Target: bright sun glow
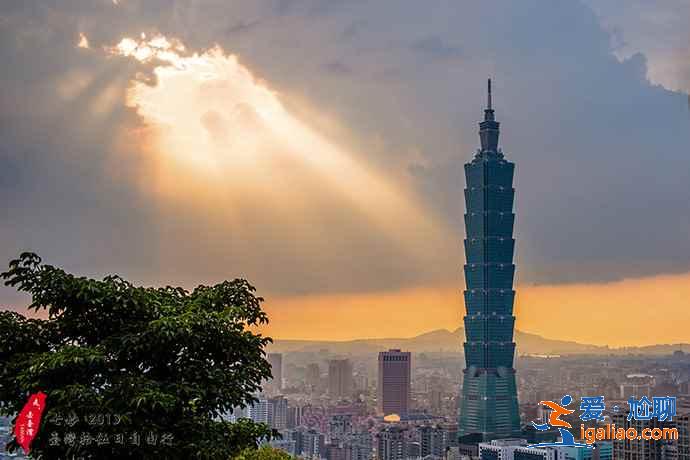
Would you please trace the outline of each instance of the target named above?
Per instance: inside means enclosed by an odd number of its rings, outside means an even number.
[[[146,177],[146,186],[166,198],[193,200],[196,205],[222,202],[224,211],[238,219],[243,207],[260,205],[262,210],[284,220],[300,221],[299,231],[318,232],[308,221],[320,213],[321,207],[346,209],[355,216],[365,217],[368,222],[413,252],[428,248],[428,241],[443,241],[442,226],[416,204],[409,193],[366,165],[352,153],[330,141],[310,126],[308,122],[295,116],[284,107],[277,92],[258,79],[232,55],[217,46],[202,53],[189,53],[181,42],[161,36],[149,38],[142,34],[141,39],[124,38],[114,47],[106,48],[108,53],[133,58],[152,67],[155,81],[143,77],[132,82],[126,103],[135,109],[147,127],[144,133],[152,167]]]
[[[80,48],[83,48],[88,49],[89,47],[89,43],[87,37],[82,33],[80,33],[79,36],[80,38],[77,46]]]

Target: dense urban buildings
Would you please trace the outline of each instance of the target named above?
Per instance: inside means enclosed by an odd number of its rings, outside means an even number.
[[[258,401],[251,407],[234,411],[232,418],[247,417],[264,422],[281,433],[282,438],[269,441],[272,445],[300,458],[332,460],[368,460],[398,457],[407,460],[474,460],[479,458],[479,443],[503,447],[484,448],[484,458],[490,458],[492,450],[519,460],[548,460],[553,451],[527,449],[523,444],[556,440],[553,433],[538,433],[530,429],[532,421],[546,421],[549,410],[537,404],[541,400],[558,400],[565,394],[571,394],[576,400],[585,395],[603,395],[609,410],[615,405],[626,409],[630,394],[621,395],[621,387],[633,384],[651,395],[678,395],[677,416],[667,426],[678,427],[679,439],[656,444],[619,441],[597,443],[597,450],[561,447],[562,456],[555,460],[689,460],[688,419],[690,412],[690,355],[677,353],[662,355],[565,355],[517,356],[515,363],[519,395],[522,436],[495,443],[464,437],[462,441],[457,436],[458,383],[462,372],[462,353],[442,353],[429,350],[410,352],[410,398],[407,415],[383,417],[378,410],[379,351],[324,347],[283,353],[283,396],[257,395]],[[329,362],[342,359],[346,356],[353,369],[369,383],[347,396],[331,397],[328,385],[328,375],[317,370],[329,368]],[[574,425],[573,433],[578,437],[580,420],[577,413],[567,419]],[[614,422],[626,428],[625,415],[619,414]]]
[[[464,370],[459,421],[460,436],[480,433],[484,441],[521,435],[515,372],[513,365],[515,346],[513,339],[514,322],[513,309],[514,296],[513,281],[515,266],[513,262],[514,243],[513,234],[514,215],[512,211],[514,194],[513,181],[514,164],[505,160],[502,151],[498,148],[499,124],[495,119],[491,98],[491,83],[489,79],[488,104],[479,129],[481,148],[470,163],[465,164],[466,185],[465,194],[466,208],[465,221],[466,231],[465,248],[466,260],[465,271],[466,289],[464,293],[466,310],[464,321],[466,338],[464,348],[466,365]]]
[[[382,415],[387,415],[391,414],[404,415],[408,413],[410,406],[411,372],[411,353],[402,351],[398,349],[393,349],[386,352],[380,352],[378,356],[378,390],[377,394],[378,404],[378,413]]]

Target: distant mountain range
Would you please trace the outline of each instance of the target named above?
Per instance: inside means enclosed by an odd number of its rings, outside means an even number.
[[[417,353],[426,352],[461,352],[464,339],[464,329],[460,328],[452,332],[444,329],[436,330],[410,338],[361,339],[346,341],[331,341],[285,340],[277,339],[269,348],[271,352],[318,352],[322,350],[327,350],[331,353],[342,354],[367,354],[389,349],[396,348]],[[606,346],[600,346],[567,341],[548,339],[538,335],[515,330],[515,337],[518,355],[538,355],[613,354],[619,355],[624,354],[659,355],[674,353],[678,349],[690,354],[690,344],[665,344],[641,347],[610,348]]]

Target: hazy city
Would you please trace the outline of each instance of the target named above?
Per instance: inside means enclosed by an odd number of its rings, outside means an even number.
[[[377,383],[382,376],[378,366],[378,344],[302,345],[303,350],[268,354],[282,382],[270,381],[258,404],[239,414],[254,417],[273,426],[284,434],[283,439],[273,443],[293,454],[305,457],[367,459],[373,450],[381,449],[390,431],[403,430],[399,443],[405,454],[396,453],[387,458],[459,458],[472,452],[469,446],[460,452],[457,439],[458,386],[463,365],[461,353],[433,351],[433,342],[419,339],[423,346],[411,355],[409,387],[400,382],[389,391],[409,392],[409,404],[399,418],[387,419],[382,416]],[[690,411],[690,355],[679,349],[613,354],[573,354],[541,356],[527,354],[516,359],[521,420],[524,425],[543,417],[537,404],[542,399],[557,399],[566,393],[574,396],[603,395],[608,404],[626,407],[630,395],[678,395],[678,416],[676,424],[687,434]],[[683,443],[659,446],[658,451],[635,457],[621,449],[614,458],[687,458],[688,440]],[[583,458],[574,451],[562,458]],[[613,458],[613,445],[610,453],[599,458]]]

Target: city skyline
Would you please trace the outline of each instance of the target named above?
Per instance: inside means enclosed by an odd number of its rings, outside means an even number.
[[[246,2],[133,0],[49,3],[31,0],[0,5],[0,57],[11,65],[2,75],[0,187],[7,204],[0,225],[0,265],[28,249],[71,272],[99,278],[112,272],[140,284],[194,286],[242,276],[256,286],[272,322],[262,331],[276,338],[343,340],[376,337],[406,337],[441,328],[455,330],[460,323],[458,295],[463,232],[460,176],[475,146],[474,119],[485,77],[495,75],[507,128],[502,135],[518,155],[515,259],[521,268],[515,281],[517,329],[550,338],[619,347],[688,341],[690,280],[690,159],[689,66],[688,5],[682,1],[655,3],[633,0],[632,14],[612,0],[581,0],[559,5],[543,0],[472,3],[360,2],[350,5],[319,0],[273,0]],[[2,285],[0,307],[24,312],[28,300]],[[652,330],[660,307],[673,321]]]
[[[0,3],[0,189],[0,453],[0,460],[34,458],[206,458],[260,460],[690,460],[690,0],[494,0],[486,3],[463,0],[20,0]]]
[[[318,447],[320,457],[332,460],[345,458],[389,460],[419,459],[430,455],[429,460],[451,459],[460,460],[463,454],[483,457],[476,452],[494,446],[506,448],[500,458],[512,459],[514,450],[517,458],[533,458],[550,452],[549,458],[555,459],[553,447],[534,451],[526,446],[537,441],[529,429],[532,421],[544,421],[549,411],[538,403],[545,399],[558,399],[563,393],[572,394],[575,400],[594,394],[604,395],[608,415],[613,409],[617,427],[635,426],[639,433],[645,426],[645,421],[627,422],[625,413],[615,414],[615,406],[627,407],[630,394],[650,397],[661,394],[677,394],[677,417],[663,427],[677,427],[680,434],[677,443],[598,441],[595,450],[562,447],[566,460],[598,458],[609,460],[630,454],[657,460],[684,460],[688,458],[688,422],[690,418],[689,353],[669,353],[652,357],[636,355],[550,357],[523,357],[517,361],[521,433],[515,438],[477,444],[478,440],[458,440],[459,427],[455,405],[460,368],[460,359],[444,360],[441,355],[433,353],[415,353],[409,381],[412,395],[408,413],[401,416],[383,416],[378,409],[381,356],[390,352],[369,352],[351,357],[353,365],[371,379],[360,380],[349,398],[331,395],[329,372],[318,374],[316,386],[303,377],[312,367],[330,363],[339,354],[336,350],[321,349],[317,352],[287,352],[284,356],[289,364],[284,395],[261,396],[253,408],[240,410],[235,416],[249,415],[256,421],[267,421],[273,427],[283,427],[283,439],[270,443],[293,454],[310,458]],[[282,403],[284,418],[271,416]],[[575,415],[567,419],[577,425],[582,421]],[[405,352],[392,349],[392,356],[401,357]]]

